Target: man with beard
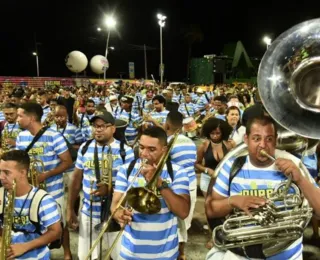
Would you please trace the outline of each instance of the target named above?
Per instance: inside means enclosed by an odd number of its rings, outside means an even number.
[[[106,196],[112,193],[112,188],[105,184],[102,179],[106,177],[109,178],[109,170],[111,170],[113,186],[115,181],[119,167],[125,163],[129,163],[134,157],[132,149],[124,144],[125,158],[122,158],[120,141],[116,140],[113,136],[116,130],[114,117],[108,111],[102,111],[101,114],[95,116],[91,119],[93,130],[94,139],[88,141],[80,146],[76,163],[71,182],[69,193],[67,213],[67,220],[70,228],[75,229],[79,228],[78,256],[80,260],[85,259],[90,249],[90,235],[93,242],[97,237],[99,232],[94,227],[104,221],[103,217],[103,206],[108,211],[110,207],[111,198]],[[74,208],[76,200],[80,192],[82,187],[84,196],[79,222]],[[118,232],[108,232],[104,234],[104,239],[110,246],[114,240]],[[120,253],[120,247],[117,245],[112,255],[112,260],[117,260]],[[100,251],[98,246],[93,252],[92,259],[97,259]],[[90,231],[90,212],[92,212],[92,228]],[[107,172],[101,172],[102,164]],[[112,169],[107,168],[111,163]],[[113,160],[108,163],[104,160]],[[102,156],[104,153],[104,159]]]
[[[209,195],[206,201],[206,212],[208,217],[213,218],[223,218],[232,213],[234,208],[239,209],[251,216],[250,210],[266,205],[268,199],[279,182],[288,180],[286,175],[292,174],[297,181],[301,173],[297,165],[299,165],[299,159],[293,160],[283,159],[290,155],[285,151],[275,150],[277,137],[276,126],[270,117],[262,116],[249,119],[247,126],[244,141],[248,146],[248,155],[244,157],[245,161],[237,173],[231,177],[232,166],[235,160],[234,158],[229,159],[223,166],[217,177],[211,196]],[[281,252],[269,257],[265,257],[259,245],[253,247],[242,247],[231,249],[227,251],[222,251],[214,247],[207,255],[207,259],[246,259],[250,258],[259,259],[286,259],[290,260],[297,259],[302,259],[302,236]],[[274,161],[260,153],[263,150],[277,159]]]
[[[19,133],[16,143],[17,149],[27,151],[30,157],[43,161],[44,169],[39,168],[38,181],[45,184],[46,190],[57,202],[61,206],[62,216],[64,212],[64,196],[63,173],[72,166],[72,160],[66,143],[62,135],[53,129],[43,127],[40,121],[43,115],[43,110],[40,104],[34,103],[24,103],[18,109],[18,116],[17,121],[22,128],[26,130]],[[66,239],[63,244],[65,259],[72,259],[70,248]]]

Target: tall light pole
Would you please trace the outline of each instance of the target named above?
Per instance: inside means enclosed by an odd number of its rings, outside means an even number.
[[[36,52],[31,53],[36,57],[36,61],[37,73],[37,77],[39,77],[39,66],[38,53]]]
[[[266,48],[268,49],[268,48],[271,44],[272,41],[270,37],[266,36],[263,38],[264,43],[266,44]]]
[[[165,21],[167,17],[161,14],[157,14],[158,22],[158,23],[160,27],[160,84],[162,87],[163,83],[164,66],[163,63],[163,52],[162,29],[165,25]]]
[[[108,32],[106,46],[105,54],[105,58],[107,59],[109,46],[109,42],[111,29],[113,29],[114,28],[116,24],[116,20],[111,16],[109,17],[107,17],[105,21],[105,25],[107,26]],[[106,78],[106,72],[107,68],[105,66],[104,71],[104,81]],[[98,28],[98,32],[99,31],[102,29]]]

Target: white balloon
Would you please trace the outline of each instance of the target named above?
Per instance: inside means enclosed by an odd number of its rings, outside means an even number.
[[[86,69],[86,68],[88,64],[88,60],[85,54],[79,51],[71,51],[67,56],[65,60],[65,63],[69,70],[76,73],[79,73]]]
[[[109,63],[105,56],[99,55],[95,55],[90,61],[90,67],[93,72],[97,74],[101,74],[104,73],[104,68],[108,69],[109,67]]]

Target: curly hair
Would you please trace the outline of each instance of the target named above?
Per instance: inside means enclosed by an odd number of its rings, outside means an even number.
[[[207,120],[206,120],[202,127],[201,134],[204,137],[211,139],[210,136],[211,132],[216,129],[219,128],[221,132],[222,136],[222,140],[227,141],[233,129],[232,128],[226,121],[214,117]]]

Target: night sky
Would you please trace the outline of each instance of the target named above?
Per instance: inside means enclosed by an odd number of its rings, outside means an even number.
[[[159,28],[156,15],[159,11],[167,16],[166,25],[163,30],[164,62],[166,67],[165,78],[171,81],[184,79],[186,75],[188,45],[184,35],[185,30],[192,24],[197,25],[202,31],[204,38],[202,42],[193,45],[192,57],[202,57],[206,54],[220,54],[225,43],[241,40],[250,56],[261,57],[266,49],[262,41],[263,35],[267,34],[273,39],[286,30],[298,23],[319,16],[319,9],[316,5],[317,1],[255,1],[251,3],[247,1],[235,1],[167,0],[155,1],[129,0],[107,1],[98,0],[60,1],[35,1],[1,0],[0,5],[1,10],[0,23],[1,46],[0,75],[11,76],[36,76],[36,66],[35,57],[31,54],[35,50],[34,37],[35,32],[37,39],[41,76],[57,76],[66,77],[74,75],[65,66],[64,61],[67,54],[74,50],[82,51],[87,57],[89,61],[95,54],[105,55],[106,33],[97,32],[96,27],[103,27],[104,14],[113,13],[117,20],[116,31],[111,31],[110,46],[115,46],[115,51],[109,52],[110,67],[107,73],[107,77],[118,77],[119,71],[128,74],[128,62],[135,62],[136,78],[144,77],[144,58],[142,48],[132,46],[145,44],[154,49],[147,52],[148,60],[148,74],[154,73],[155,79],[159,79],[158,66],[160,59]],[[88,64],[86,74],[91,77],[95,77]]]

